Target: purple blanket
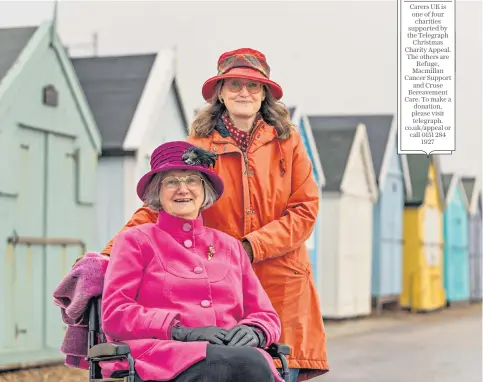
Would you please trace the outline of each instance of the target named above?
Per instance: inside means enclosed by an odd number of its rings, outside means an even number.
[[[91,298],[101,295],[103,288],[104,278],[109,260],[109,258],[98,253],[94,252],[88,252],[82,259],[77,262],[66,276],[57,287],[53,294],[54,304],[60,307],[63,321],[68,325],[60,351],[66,355],[66,366],[88,369],[88,362],[84,359],[87,355],[88,345],[88,305]]]

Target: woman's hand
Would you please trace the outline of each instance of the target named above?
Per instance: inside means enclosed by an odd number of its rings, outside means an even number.
[[[219,345],[224,345],[224,339],[227,332],[225,329],[220,328],[213,326],[202,327],[194,328],[189,328],[181,326],[174,326],[172,330],[172,337],[174,340],[186,342],[201,341],[207,341],[212,344]]]
[[[246,346],[259,347],[263,341],[261,332],[256,332],[256,329],[246,325],[238,325],[227,332],[224,338],[224,341],[227,346],[232,346],[236,347],[241,346]]]

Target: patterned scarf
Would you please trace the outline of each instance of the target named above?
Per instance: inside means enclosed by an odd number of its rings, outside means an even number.
[[[229,117],[227,112],[225,111],[222,116],[223,122],[227,129],[241,151],[246,152],[250,141],[251,134],[254,132],[254,128],[262,117],[260,113],[258,113],[253,124],[252,128],[249,133],[241,130],[236,127]]]

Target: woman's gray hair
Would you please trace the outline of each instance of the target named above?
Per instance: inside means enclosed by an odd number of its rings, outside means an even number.
[[[163,209],[160,199],[160,191],[164,177],[164,173],[156,173],[151,179],[145,190],[143,199],[147,206],[151,209],[157,212]],[[203,180],[204,196],[204,200],[200,208],[200,212],[201,211],[208,208],[216,202],[218,196],[211,183],[208,179],[203,173],[199,172],[198,174]]]

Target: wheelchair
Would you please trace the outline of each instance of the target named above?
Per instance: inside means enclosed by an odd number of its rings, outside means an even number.
[[[106,337],[101,328],[101,296],[90,299],[88,314],[88,352],[86,360],[89,361],[89,382],[104,382],[113,381],[136,382],[144,382],[136,376],[135,368],[135,363],[130,351],[129,345],[121,342],[107,342]],[[289,379],[289,373],[288,364],[285,356],[290,355],[290,346],[282,344],[272,344],[269,348],[264,350],[273,358],[280,360],[282,367],[281,377],[287,382]],[[101,368],[98,362],[113,360],[122,360],[127,359],[130,370],[116,371],[110,378],[103,378],[101,374]]]

